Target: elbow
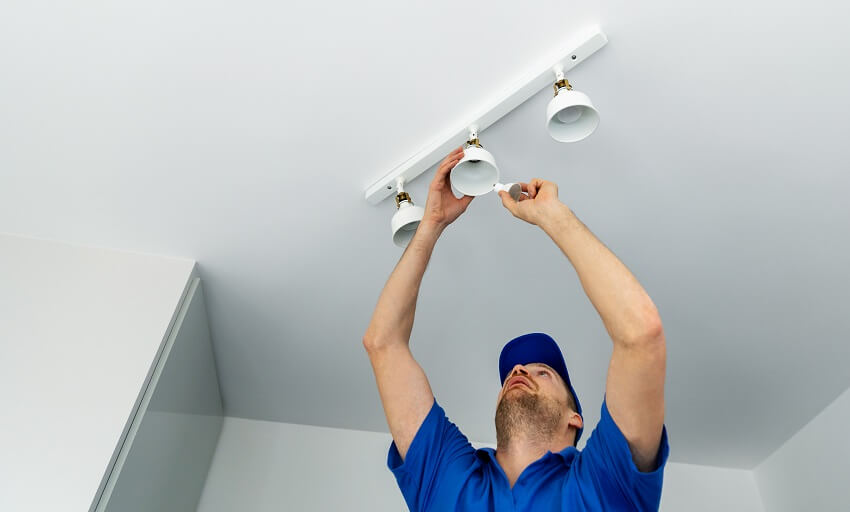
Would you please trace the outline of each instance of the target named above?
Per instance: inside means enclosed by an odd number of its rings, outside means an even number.
[[[380,349],[386,345],[386,343],[381,341],[377,338],[368,336],[364,336],[362,341],[363,346],[367,353],[372,353]]]
[[[374,329],[374,326],[370,323],[369,327],[365,332],[362,337],[362,344],[364,348],[367,352],[373,348],[376,345],[378,338]]]
[[[402,345],[407,343],[399,339],[391,337],[386,337],[364,336],[362,343],[365,350],[371,355],[377,352],[381,352],[389,348]]]
[[[659,345],[663,346],[665,343],[665,336],[663,326],[659,317],[655,316],[645,322],[645,324],[639,332],[635,335],[631,336],[626,340],[626,344],[632,346],[655,346]]]
[[[645,338],[651,342],[664,343],[664,332],[662,323],[659,317],[655,317],[649,322]]]

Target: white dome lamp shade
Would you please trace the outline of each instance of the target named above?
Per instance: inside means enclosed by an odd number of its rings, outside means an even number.
[[[405,248],[413,237],[424,215],[424,208],[414,205],[408,193],[403,190],[404,181],[402,177],[396,178],[397,192],[395,199],[398,210],[396,211],[391,220],[391,226],[393,242],[398,247]]]
[[[500,173],[492,154],[483,148],[478,138],[478,129],[475,124],[469,127],[469,135],[464,150],[464,156],[453,168],[450,174],[451,185],[461,193],[470,196],[479,196],[492,191],[506,190],[516,200],[521,193],[521,186],[516,183],[503,184],[499,183]]]
[[[547,128],[553,139],[560,142],[577,142],[587,137],[595,130],[599,123],[599,114],[586,94],[574,90],[565,78],[561,68],[557,66],[554,70],[556,80],[554,84],[555,96],[549,103],[546,110]]]

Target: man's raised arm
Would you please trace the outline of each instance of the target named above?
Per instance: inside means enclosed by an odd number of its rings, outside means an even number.
[[[661,439],[664,419],[664,384],[666,368],[666,343],[658,311],[649,296],[625,265],[603,244],[589,230],[558,197],[557,184],[534,178],[529,184],[522,183],[523,192],[528,194],[515,201],[503,191],[499,193],[504,206],[516,217],[541,227],[556,243],[575,268],[585,292],[599,314],[614,345],[607,378],[605,399],[608,411],[628,442],[636,468],[645,472],[653,470]]]
[[[419,428],[433,405],[434,397],[425,373],[410,353],[409,342],[420,284],[436,242],[446,227],[464,212],[473,198],[469,195],[459,199],[452,193],[449,182],[449,172],[463,156],[462,148],[457,148],[442,161],[430,186],[424,215],[413,237],[391,275],[380,296],[371,321],[363,338],[363,343],[371,362],[390,431],[399,453],[403,459]]]

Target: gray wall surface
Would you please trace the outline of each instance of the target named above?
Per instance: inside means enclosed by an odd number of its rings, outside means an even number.
[[[850,389],[848,389],[755,469],[756,480],[766,509],[771,512],[797,512],[802,510],[823,511],[841,511],[850,510],[850,445],[847,429],[850,424]]]

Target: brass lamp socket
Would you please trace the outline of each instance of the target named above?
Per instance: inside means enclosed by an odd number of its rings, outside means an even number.
[[[398,194],[397,194],[395,198],[397,208],[399,208],[402,201],[408,201],[412,206],[413,202],[410,197],[410,196],[407,192],[402,192]]]
[[[476,146],[480,148],[484,148],[483,147],[480,143],[478,138],[474,138],[469,140],[466,142],[466,147]]]
[[[567,80],[567,79],[564,78],[555,82],[553,87],[555,92],[554,95],[557,96],[558,92],[558,90],[562,88],[566,88],[568,90],[572,90],[572,87]]]

